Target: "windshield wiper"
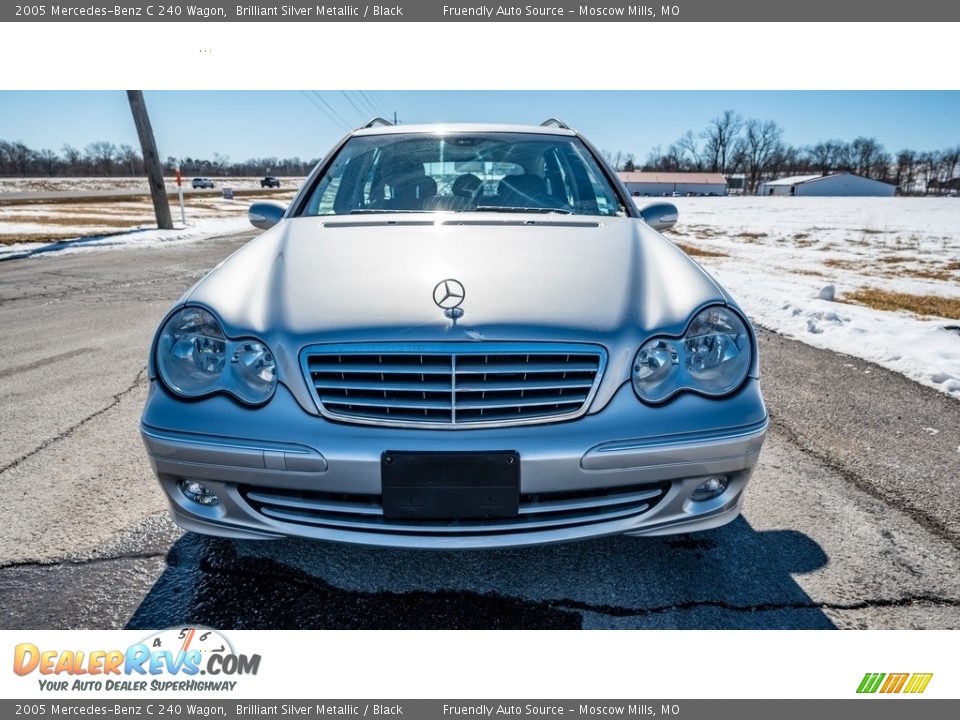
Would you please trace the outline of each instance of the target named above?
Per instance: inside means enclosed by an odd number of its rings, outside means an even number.
[[[526,213],[544,214],[548,214],[552,213],[569,215],[574,214],[571,210],[555,208],[521,207],[501,206],[477,206],[474,210],[480,212]]]

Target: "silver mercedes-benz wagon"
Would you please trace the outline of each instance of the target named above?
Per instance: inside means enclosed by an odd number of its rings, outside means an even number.
[[[757,340],[744,313],[715,280],[659,232],[677,222],[677,208],[661,201],[637,208],[615,174],[585,139],[555,119],[538,126],[464,125],[395,126],[378,119],[347,136],[321,161],[289,206],[259,201],[248,211],[253,225],[266,230],[189,289],[162,321],[149,354],[150,393],[142,418],[142,437],[177,524],[189,530],[238,539],[294,536],[373,545],[436,548],[495,547],[565,541],[613,534],[658,535],[709,529],[735,519],[763,442],[768,420],[758,384]]]

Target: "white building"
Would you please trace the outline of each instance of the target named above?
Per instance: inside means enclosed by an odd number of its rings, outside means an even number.
[[[761,183],[757,194],[763,196],[778,195],[797,196],[865,196],[892,197],[897,189],[894,185],[863,177],[846,172],[827,175],[813,175],[788,177]]]
[[[671,196],[675,193],[681,196],[689,195],[726,195],[727,182],[723,175],[716,173],[658,172],[621,172],[617,174],[632,196]]]

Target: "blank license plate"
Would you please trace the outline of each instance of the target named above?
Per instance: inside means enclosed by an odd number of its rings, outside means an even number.
[[[386,451],[381,457],[381,470],[384,516],[389,519],[488,519],[517,517],[519,508],[520,464],[519,454],[513,451],[503,451],[483,453],[459,453],[439,452],[423,453]]]

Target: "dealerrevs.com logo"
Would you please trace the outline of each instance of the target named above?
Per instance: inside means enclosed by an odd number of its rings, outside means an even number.
[[[13,669],[16,674],[24,677],[36,674],[40,689],[47,691],[93,691],[134,692],[150,690],[179,691],[233,691],[238,683],[237,677],[257,675],[262,656],[237,653],[227,639],[217,631],[195,626],[165,630],[126,648],[109,650],[49,649],[28,642],[15,645]]]
[[[888,694],[919,694],[924,692],[933,677],[932,673],[868,673],[864,675],[856,691],[859,694],[871,694],[875,693]]]

